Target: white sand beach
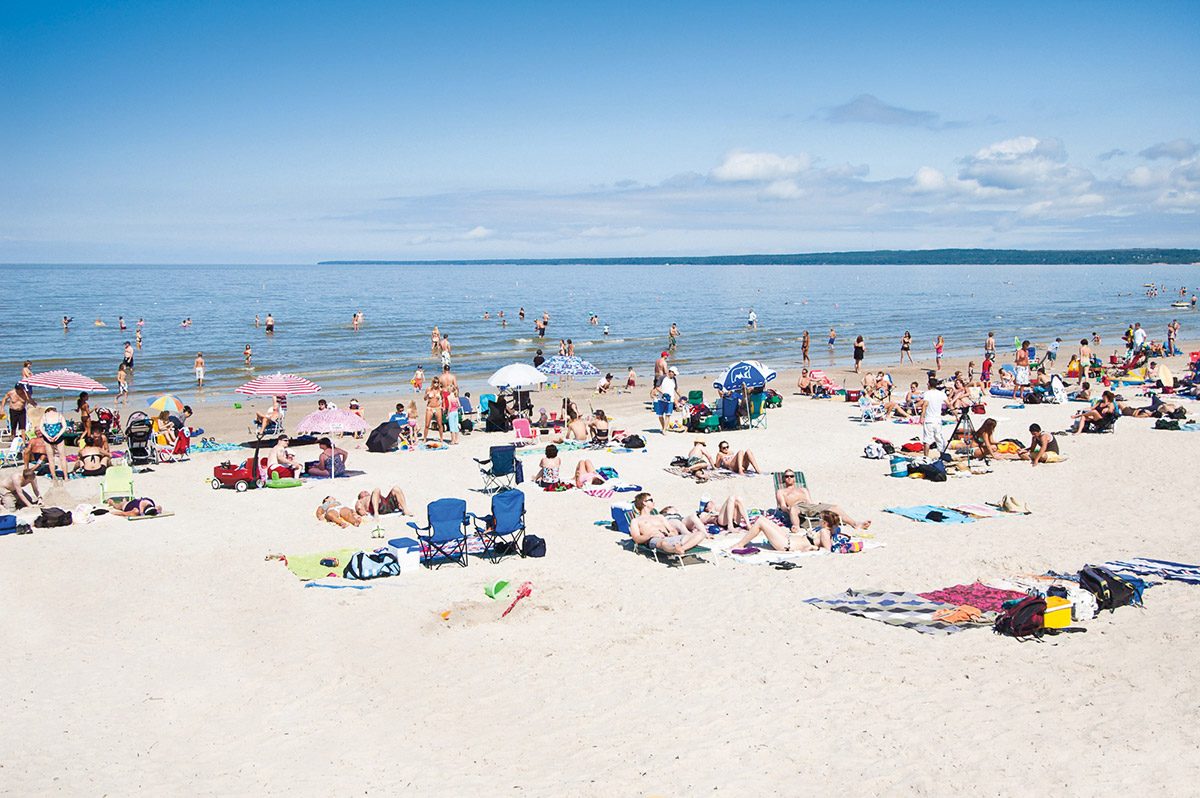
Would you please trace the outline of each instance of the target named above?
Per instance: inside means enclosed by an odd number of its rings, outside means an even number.
[[[782,376],[783,408],[769,411],[767,429],[709,435],[755,451],[765,469],[802,468],[814,496],[871,520],[872,549],[852,555],[814,554],[787,572],[710,555],[715,564],[672,568],[626,550],[618,533],[592,522],[609,519],[610,502],[574,490],[547,494],[526,482],[529,530],[547,540],[547,557],[426,570],[413,567],[361,590],[307,587],[269,554],[374,547],[370,522],[348,531],[316,520],[312,511],[326,493],[350,502],[359,489],[401,484],[421,521],[426,501],[463,496],[472,512],[487,512],[474,458],[510,435],[475,433],[451,450],[374,454],[350,447],[350,465],[366,475],[285,490],[213,491],[210,468],[230,454],[203,454],[136,476],[137,494],[155,497],[174,516],[136,522],[110,517],[2,540],[4,716],[0,792],[15,795],[231,794],[610,795],[924,794],[1075,795],[1104,788],[1192,795],[1199,772],[1200,689],[1192,678],[1200,645],[1200,589],[1173,581],[1148,590],[1144,609],[1125,607],[1083,623],[1088,632],[1021,643],[980,628],[937,637],[809,606],[802,600],[855,588],[919,592],[1014,574],[1077,570],[1085,564],[1136,556],[1200,562],[1194,527],[1198,437],[1152,430],[1153,419],[1122,419],[1115,434],[1066,436],[1062,464],[993,461],[991,473],[936,483],[887,477],[887,463],[860,456],[873,435],[903,442],[920,427],[850,421],[851,404],[800,398]],[[646,452],[586,455],[681,508],[735,493],[757,508],[773,503],[770,476],[737,477],[699,485],[663,471],[672,456],[685,453],[694,435],[649,434]],[[1021,498],[1034,512],[958,526],[920,524],[882,511],[886,506],[994,501],[1007,494]],[[1073,405],[1006,410],[995,397],[988,404],[1004,435],[1024,438],[1032,420],[1053,431],[1065,427]],[[618,429],[650,429],[654,422],[640,395],[602,399]],[[484,585],[499,578],[532,583],[532,594],[501,620],[507,602],[485,598]],[[67,481],[64,505],[97,500],[97,479]],[[246,422],[243,413],[200,420],[229,433]],[[411,532],[393,515],[382,521],[390,539]],[[563,471],[569,474],[582,453],[565,452]]]

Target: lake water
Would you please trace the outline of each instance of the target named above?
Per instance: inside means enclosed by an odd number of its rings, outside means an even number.
[[[191,392],[193,357],[203,350],[207,363],[207,395],[229,391],[251,377],[280,370],[303,374],[338,394],[405,387],[417,363],[431,375],[437,365],[429,353],[429,332],[436,323],[453,343],[455,370],[470,381],[512,361],[529,361],[538,347],[556,354],[559,338],[573,338],[578,354],[622,379],[627,365],[648,376],[672,321],[682,330],[675,362],[683,372],[709,372],[736,359],[756,357],[777,370],[799,366],[801,331],[810,330],[815,365],[848,364],[854,337],[865,335],[869,362],[894,363],[902,331],[911,330],[918,359],[930,357],[935,336],[945,335],[947,355],[980,353],[986,331],[995,330],[1002,352],[1015,335],[1042,345],[1060,335],[1066,345],[1098,330],[1108,346],[1130,322],[1139,321],[1159,340],[1172,317],[1183,321],[1183,338],[1194,338],[1192,311],[1171,308],[1179,287],[1200,288],[1200,266],[502,266],[456,265],[279,266],[9,265],[2,267],[6,289],[1,299],[0,381],[15,382],[22,359],[31,359],[37,372],[65,366],[113,387],[124,340],[132,340],[137,319],[145,318],[143,349],[136,354],[134,390]],[[532,320],[546,310],[552,315],[545,342],[535,338]],[[270,313],[278,324],[273,337],[253,327],[254,316]],[[1143,284],[1153,281],[1170,289],[1156,298],[1145,298]],[[607,338],[587,320],[594,311],[611,329]],[[354,333],[349,321],[357,309],[366,314],[363,330]],[[248,342],[254,350],[253,368],[243,366],[242,349]],[[759,330],[748,330],[745,320],[751,307],[758,314]],[[839,332],[833,353],[825,342],[830,324]],[[60,328],[63,314],[75,317],[68,334]],[[118,330],[117,315],[124,315],[129,331]],[[525,323],[516,318],[521,305],[528,311]],[[509,327],[494,317],[504,309]],[[179,326],[190,315],[192,328]]]

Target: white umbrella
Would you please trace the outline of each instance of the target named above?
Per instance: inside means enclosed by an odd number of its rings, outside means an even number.
[[[494,387],[502,389],[511,387],[518,388],[543,384],[547,378],[545,374],[533,366],[523,363],[513,363],[499,369],[488,378],[488,384]]]

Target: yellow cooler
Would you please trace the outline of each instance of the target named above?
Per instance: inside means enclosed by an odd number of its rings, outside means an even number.
[[[1050,595],[1046,600],[1047,609],[1044,615],[1044,627],[1049,628],[1065,628],[1070,626],[1072,621],[1072,604],[1069,599]]]

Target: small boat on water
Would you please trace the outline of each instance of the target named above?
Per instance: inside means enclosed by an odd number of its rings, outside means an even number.
[[[1188,309],[1190,306],[1189,302],[1180,301],[1175,302],[1171,303],[1171,307],[1176,308]]]

